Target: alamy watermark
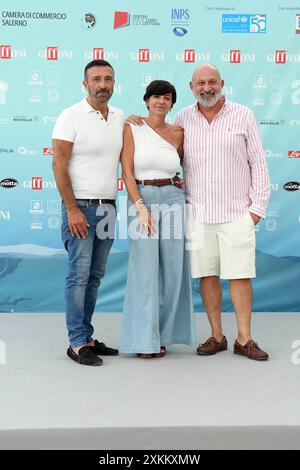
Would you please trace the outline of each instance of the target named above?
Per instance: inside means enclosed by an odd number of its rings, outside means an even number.
[[[140,222],[135,205],[131,204],[127,205],[127,198],[119,198],[119,216],[117,216],[115,207],[109,204],[105,205],[99,205],[97,209],[96,215],[102,217],[97,225],[96,232],[99,239],[113,239],[117,237],[120,240],[134,240],[151,238],[152,239],[175,240],[185,239],[185,246],[187,250],[202,248],[203,238],[203,225],[195,223],[192,219],[190,207],[186,204],[156,204],[146,205],[153,218],[155,225],[155,233],[150,235],[141,231]],[[118,218],[118,225],[116,228],[116,221]]]

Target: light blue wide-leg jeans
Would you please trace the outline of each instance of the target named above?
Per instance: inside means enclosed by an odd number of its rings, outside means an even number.
[[[191,345],[196,345],[190,270],[188,254],[185,249],[184,226],[184,195],[183,190],[171,185],[160,187],[139,185],[139,190],[146,206],[150,209],[155,220],[156,228],[156,233],[153,237],[141,234],[134,207],[129,200],[128,205],[128,231],[130,243],[128,273],[124,305],[120,351],[124,353],[155,353],[160,351],[160,347],[176,343]]]

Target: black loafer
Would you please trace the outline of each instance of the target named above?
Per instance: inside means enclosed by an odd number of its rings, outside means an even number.
[[[119,351],[116,349],[111,348],[107,347],[102,341],[101,343],[96,340],[94,340],[95,345],[93,346],[89,346],[91,352],[92,351],[94,354],[99,355],[110,356],[114,356],[119,354]]]
[[[103,360],[91,351],[89,346],[83,346],[79,351],[77,355],[70,346],[67,351],[68,358],[69,357],[76,362],[83,365],[94,366],[99,366],[103,364]]]

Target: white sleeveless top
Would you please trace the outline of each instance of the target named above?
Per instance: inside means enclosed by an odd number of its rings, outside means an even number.
[[[135,178],[140,180],[149,179],[158,179],[171,178],[175,176],[176,172],[180,172],[181,169],[179,156],[175,147],[163,138],[145,123],[141,126],[131,125],[132,132],[135,146],[134,161],[134,174]]]

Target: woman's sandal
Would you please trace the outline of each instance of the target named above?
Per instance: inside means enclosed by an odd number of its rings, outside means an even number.
[[[152,356],[153,357],[157,358],[164,357],[166,353],[166,347],[162,346],[161,345],[160,352],[158,353],[153,353]]]
[[[157,358],[164,357],[166,353],[166,347],[162,346],[161,345],[160,352],[158,353],[154,353],[150,354],[146,353],[137,353],[137,357],[145,359],[153,358]]]
[[[137,357],[145,359],[148,359],[153,357],[153,354],[141,353],[137,353]]]

